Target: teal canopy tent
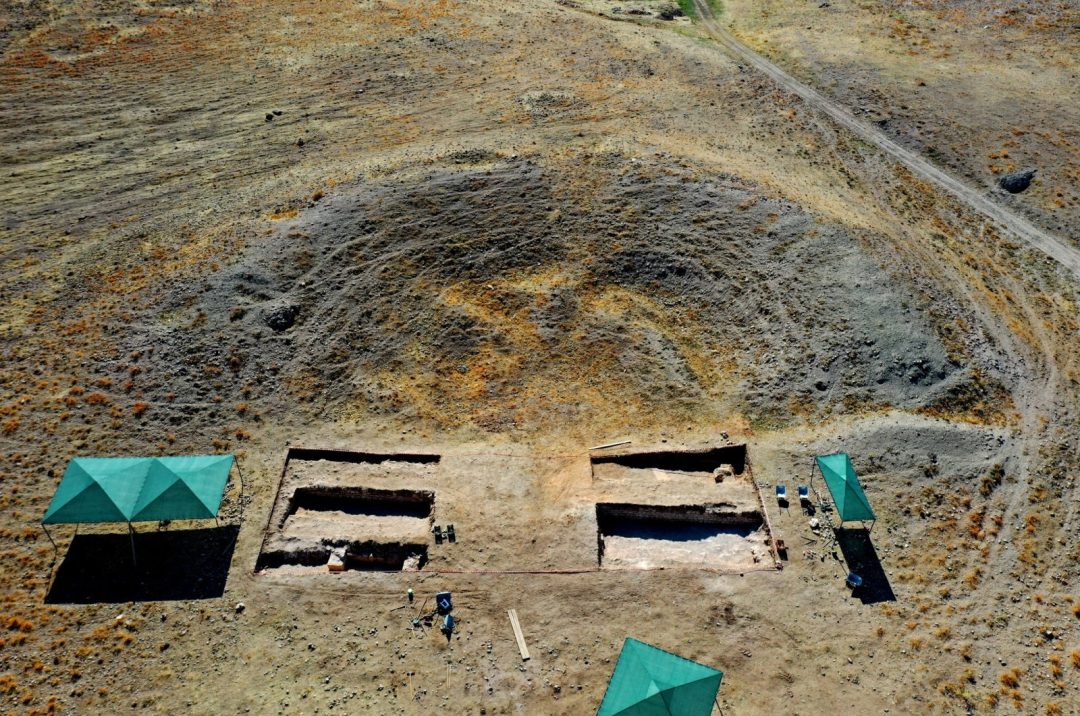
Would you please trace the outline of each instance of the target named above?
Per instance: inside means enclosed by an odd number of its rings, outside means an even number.
[[[843,452],[829,455],[816,456],[814,466],[819,469],[833,499],[841,524],[848,521],[875,521],[876,517],[863,490],[848,454]]]
[[[627,638],[599,709],[597,716],[710,716],[723,676],[722,672],[678,656],[632,638]]]
[[[131,531],[131,522],[149,521],[215,519],[235,460],[232,455],[207,455],[168,457],[78,457],[71,460],[42,520],[42,525],[80,523],[127,522]]]

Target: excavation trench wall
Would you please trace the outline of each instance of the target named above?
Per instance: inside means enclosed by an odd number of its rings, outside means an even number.
[[[348,486],[326,486],[315,485],[296,487],[278,524],[278,529],[282,528],[289,517],[301,509],[319,511],[335,511],[357,515],[388,515],[421,518],[431,517],[435,494],[431,491],[409,490],[390,490]]]
[[[615,464],[630,468],[710,473],[722,464],[731,464],[736,474],[744,473],[747,453],[746,445],[742,444],[701,450],[681,451],[658,451],[627,453],[604,455],[592,455],[591,460],[592,465],[605,464]]]
[[[323,460],[336,462],[377,464],[389,461],[398,462],[408,462],[422,464],[440,463],[441,455],[435,454],[405,453],[371,453],[329,449],[307,448],[290,448],[287,460],[297,460],[312,461]]]
[[[419,556],[421,568],[428,560],[428,546],[423,544],[362,542],[327,541],[316,545],[307,545],[293,549],[281,549],[268,551],[261,554],[255,570],[274,569],[286,566],[296,566],[319,567],[327,564],[333,549],[342,547],[346,548],[344,561],[346,569],[365,571],[401,571],[406,560],[411,556]]]
[[[608,534],[623,523],[630,522],[682,524],[698,524],[757,529],[764,523],[761,513],[755,510],[734,511],[731,503],[674,506],[662,505],[646,505],[622,503],[597,503],[596,508],[598,531],[602,534]]]

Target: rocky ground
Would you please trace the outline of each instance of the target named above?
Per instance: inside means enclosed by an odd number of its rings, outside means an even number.
[[[727,56],[663,3],[420,1],[116,2],[6,2],[0,9],[0,162],[5,213],[0,228],[0,552],[0,705],[14,713],[429,713],[581,713],[597,707],[623,638],[633,635],[726,671],[719,701],[725,713],[801,713],[825,707],[872,713],[1080,713],[1079,519],[1077,501],[1078,281],[1046,256],[1019,243]],[[768,509],[790,548],[784,571],[542,574],[297,574],[268,579],[253,574],[288,444],[474,455],[480,480],[456,484],[472,544],[499,559],[557,567],[561,516],[582,509],[579,466],[586,447],[611,440],[701,446],[723,431],[748,442],[756,480],[793,486],[808,476],[812,454],[848,450],[880,518],[870,537],[846,532],[835,546],[796,507]],[[1040,168],[1026,193],[997,197],[1065,240],[1077,233],[1071,8],[1029,2],[986,20],[978,4],[732,3],[721,17],[744,41],[845,103],[881,114],[884,129],[989,192],[1011,164]],[[239,455],[245,485],[232,487],[223,517],[240,531],[207,551],[204,532],[186,540],[140,525],[148,570],[128,584],[118,559],[128,539],[61,532],[59,560],[36,525],[71,455],[220,452]],[[462,627],[453,639],[409,629],[408,585],[421,597],[453,589]],[[484,520],[485,503],[505,492],[543,505],[533,514]],[[534,659],[520,662],[505,609],[518,609]],[[852,563],[867,569],[874,589],[852,597],[842,581]],[[170,572],[176,553],[206,560],[205,574]],[[87,564],[112,571],[94,585]],[[479,549],[466,558],[475,573],[485,562]]]

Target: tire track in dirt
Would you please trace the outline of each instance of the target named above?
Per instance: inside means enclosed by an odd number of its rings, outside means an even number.
[[[707,0],[692,0],[698,20],[709,36],[730,54],[768,76],[781,88],[797,95],[811,106],[827,115],[840,125],[891,156],[919,176],[953,195],[968,207],[990,219],[1031,246],[1045,253],[1069,270],[1075,278],[1080,279],[1080,251],[1065,244],[936,166],[917,153],[902,146],[889,138],[882,132],[858,120],[845,108],[798,80],[776,65],[749,48],[720,26]]]
[[[697,18],[710,37],[731,55],[770,77],[779,87],[796,95],[862,139],[888,154],[919,176],[956,197],[959,201],[1058,262],[1080,280],[1080,251],[1063,243],[933,164],[917,153],[903,147],[875,128],[860,121],[842,106],[796,79],[779,67],[746,46],[719,25],[707,0],[692,0]],[[1020,431],[1036,449],[1042,434],[1038,424],[1060,390],[1060,376],[1055,363],[1053,346],[1042,330],[1035,330],[1039,345],[1037,351],[1044,364],[1045,375],[1035,378],[1029,369],[1014,392],[1014,399],[1021,416]],[[1028,477],[1036,468],[1036,458],[1023,451],[1018,456],[1018,471],[1023,478],[1007,495],[1005,514],[1010,517],[1001,536],[1007,539],[996,541],[987,562],[990,572],[979,588],[979,593],[986,594],[1015,579],[1003,566],[1012,550],[1003,545],[1011,544],[1015,532],[1014,523],[1028,497]],[[1002,346],[1015,345],[1010,332],[994,317],[982,312],[982,323]],[[1063,528],[1071,522],[1074,510],[1068,510]],[[1039,324],[1029,308],[1033,328]],[[969,305],[978,306],[973,296],[968,295]],[[1066,499],[1067,504],[1075,503],[1074,499]]]

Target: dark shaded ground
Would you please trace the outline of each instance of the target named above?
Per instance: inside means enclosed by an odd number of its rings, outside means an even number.
[[[869,530],[838,528],[836,532],[837,541],[849,570],[863,578],[863,585],[852,593],[865,604],[872,604],[889,601],[896,601],[896,597],[882,566],[871,539]]]
[[[131,541],[128,533],[76,535],[66,553],[46,597],[46,604],[78,604],[132,602],[218,598],[223,595],[239,527],[234,524],[214,528],[135,533],[136,567],[132,563]]]
[[[714,525],[656,521],[658,520],[637,520],[623,519],[621,520],[611,520],[603,532],[604,535],[641,539],[685,542],[706,540],[722,534],[735,535],[745,538],[754,533],[760,527],[749,525]]]

